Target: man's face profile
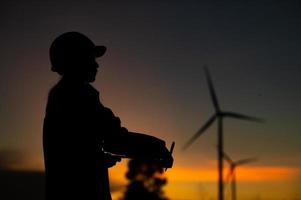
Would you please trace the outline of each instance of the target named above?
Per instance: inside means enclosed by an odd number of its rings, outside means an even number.
[[[79,59],[78,59],[74,66],[70,68],[71,70],[73,69],[75,73],[74,75],[84,82],[94,82],[96,77],[96,76],[99,66],[97,62],[95,57],[92,55],[84,55]],[[71,75],[73,74],[71,71]]]

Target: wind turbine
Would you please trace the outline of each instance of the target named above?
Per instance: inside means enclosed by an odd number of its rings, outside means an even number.
[[[218,125],[217,134],[218,162],[218,199],[220,200],[224,200],[223,189],[223,120],[225,117],[251,121],[258,122],[263,122],[263,120],[258,118],[241,114],[233,112],[223,111],[220,108],[210,75],[208,70],[206,66],[204,66],[205,73],[207,81],[209,88],[211,99],[212,100],[215,111],[215,112],[207,121],[192,137],[184,146],[183,149],[185,150],[203,133],[213,124],[213,122],[217,120]]]
[[[229,163],[230,167],[229,173],[228,174],[226,180],[229,180],[231,177],[231,192],[232,200],[236,200],[237,199],[236,186],[236,167],[250,163],[255,161],[258,159],[254,158],[242,159],[237,161],[233,161],[224,151],[224,159]]]

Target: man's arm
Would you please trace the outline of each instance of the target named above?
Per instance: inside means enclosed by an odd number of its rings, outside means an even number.
[[[102,110],[101,124],[104,125],[103,146],[102,146],[104,151],[115,155],[120,157],[133,158],[133,159],[138,158],[157,160],[165,167],[169,168],[172,166],[173,160],[172,155],[166,147],[166,143],[162,140],[158,138],[149,135],[138,133],[130,132],[125,128],[121,126],[121,122],[119,118],[115,116],[113,112],[108,108],[102,106]]]

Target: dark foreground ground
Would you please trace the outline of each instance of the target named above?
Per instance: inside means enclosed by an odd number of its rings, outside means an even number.
[[[44,172],[17,171],[3,170],[0,169],[0,200],[45,200],[45,179]],[[123,185],[111,182],[111,192],[119,190],[124,187]]]
[[[0,199],[3,200],[21,200],[19,199],[26,200],[44,200],[44,191],[45,193],[44,184],[44,173],[42,172],[24,172],[14,171],[0,170]]]

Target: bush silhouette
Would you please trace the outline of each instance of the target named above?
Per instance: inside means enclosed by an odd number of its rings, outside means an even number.
[[[133,159],[128,164],[128,171],[126,175],[127,179],[129,180],[129,184],[127,185],[127,189],[124,195],[123,200],[134,200],[138,199],[151,200],[169,200],[165,196],[163,190],[162,191],[163,186],[167,184],[167,179],[163,175],[163,170],[155,161],[151,160],[137,159]]]

